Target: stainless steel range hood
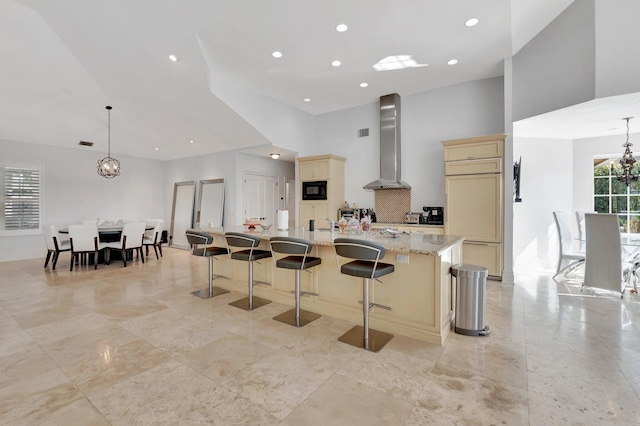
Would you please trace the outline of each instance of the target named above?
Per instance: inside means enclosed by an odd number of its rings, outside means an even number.
[[[398,94],[391,94],[380,97],[380,179],[374,181],[364,186],[363,189],[374,190],[397,189],[411,189],[410,185],[401,180],[401,148],[400,125],[401,118],[400,97]]]

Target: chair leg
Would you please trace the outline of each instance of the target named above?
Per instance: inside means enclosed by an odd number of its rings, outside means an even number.
[[[73,266],[75,262],[75,259],[77,255],[76,253],[72,252],[71,255],[70,267],[70,271],[73,271]]]
[[[60,253],[61,252],[57,251],[55,253],[54,251],[52,262],[52,270],[56,270],[55,269],[58,259]]]
[[[387,309],[391,308],[374,303],[370,303],[370,293],[369,288],[371,279],[363,278],[363,326],[355,326],[337,340],[345,343],[374,352],[378,352],[393,338],[392,334],[369,329],[369,313],[371,308],[376,306]]]
[[[314,295],[318,295],[317,293],[309,292],[302,292],[300,289],[300,276],[301,270],[295,270],[295,283],[294,298],[295,306],[294,308],[276,316],[273,319],[299,328],[321,317],[321,315],[301,309],[300,299],[302,295],[307,294]]]
[[[98,259],[99,253],[98,251],[95,251],[93,257],[94,266],[94,270],[97,270]]]
[[[145,257],[143,253],[142,247],[140,247],[137,249],[140,255],[140,257],[142,261],[143,265],[145,262]]]
[[[47,253],[47,254],[44,266],[46,268],[49,262],[52,252],[52,251],[49,250]]]
[[[161,244],[162,243],[158,244],[158,249],[161,257],[163,256],[162,252],[162,248]]]
[[[248,297],[229,303],[229,305],[237,307],[249,311],[267,304],[272,302],[269,300],[258,297],[254,298],[253,293],[253,261],[248,261]]]
[[[156,246],[154,245],[153,247],[155,252],[156,258],[159,259],[158,252],[158,250]],[[148,251],[148,247],[147,245],[147,249]]]
[[[369,288],[369,279],[365,278],[363,284],[363,324],[364,332],[363,330],[364,348],[369,350],[369,315],[370,311]]]
[[[127,266],[126,262],[127,252],[126,250],[121,250],[121,253],[124,266],[125,267]]]
[[[192,294],[203,299],[208,299],[220,295],[225,294],[230,292],[225,289],[218,287],[213,287],[213,257],[208,257],[208,271],[209,287],[205,289],[193,291]]]

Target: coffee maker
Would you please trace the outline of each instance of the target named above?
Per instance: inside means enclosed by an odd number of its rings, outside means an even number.
[[[444,225],[444,211],[443,207],[428,207],[424,206],[422,215],[420,215],[419,222],[420,224],[435,225]]]

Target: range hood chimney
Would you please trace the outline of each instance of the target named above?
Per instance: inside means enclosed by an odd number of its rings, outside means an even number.
[[[364,186],[363,189],[373,190],[396,189],[411,189],[410,185],[401,180],[401,148],[400,125],[401,118],[400,97],[398,94],[391,94],[380,97],[380,179],[374,181]]]

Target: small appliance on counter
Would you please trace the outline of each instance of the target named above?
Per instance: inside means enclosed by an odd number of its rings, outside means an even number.
[[[371,222],[376,222],[375,214],[372,208],[367,209],[357,208],[342,208],[338,210],[338,219],[344,218],[348,220],[353,218],[359,221],[368,216],[371,220]]]
[[[428,207],[424,206],[422,214],[420,215],[419,222],[420,224],[435,225],[444,225],[444,216],[443,207]]]
[[[420,218],[422,214],[421,212],[409,212],[405,214],[404,219],[404,223],[409,224],[419,224],[420,222]]]

